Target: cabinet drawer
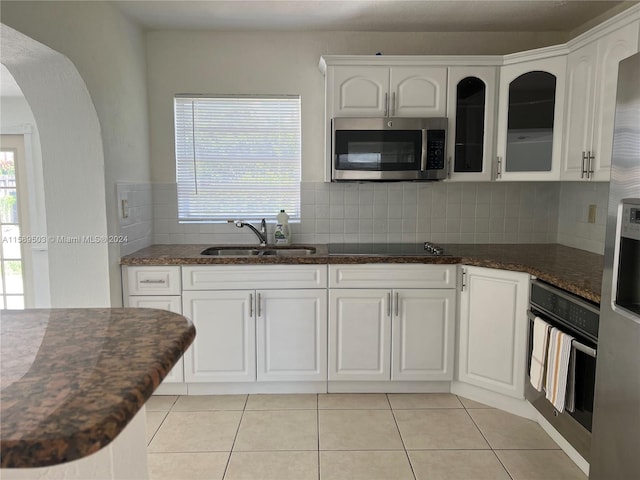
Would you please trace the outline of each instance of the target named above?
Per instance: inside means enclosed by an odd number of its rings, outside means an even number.
[[[209,290],[267,289],[291,288],[297,289],[308,288],[327,288],[327,265],[295,265],[253,266],[248,265],[236,266],[226,265],[224,266],[184,266],[182,270],[183,290]]]
[[[456,265],[392,264],[363,264],[361,265],[329,265],[329,288],[456,288]]]
[[[129,266],[125,268],[123,277],[127,283],[126,291],[131,295],[180,295],[181,291],[180,282],[180,266],[133,267]]]

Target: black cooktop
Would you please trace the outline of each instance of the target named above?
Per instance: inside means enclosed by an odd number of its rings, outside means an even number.
[[[328,251],[330,255],[364,255],[409,256],[440,256],[447,255],[440,246],[430,244],[429,242],[416,244],[406,243],[333,243],[328,245]]]

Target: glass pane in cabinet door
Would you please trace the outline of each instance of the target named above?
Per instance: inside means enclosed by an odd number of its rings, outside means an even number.
[[[484,128],[486,92],[486,86],[483,81],[475,77],[467,77],[458,82],[456,96],[456,119],[454,172],[482,172],[483,166]]]
[[[529,172],[550,171],[552,167],[552,151],[556,84],[556,77],[548,72],[534,71],[523,74],[511,82],[509,89],[509,101],[507,143],[505,166],[505,171],[520,172]]]

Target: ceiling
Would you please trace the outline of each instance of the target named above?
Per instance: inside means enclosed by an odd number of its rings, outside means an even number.
[[[542,1],[514,0],[508,1],[466,0],[220,0],[194,1],[121,0],[113,2],[120,10],[145,28],[153,30],[164,29],[249,30],[274,31],[382,31],[387,32],[538,31],[554,31],[569,32],[612,9],[619,9],[621,4],[630,4],[638,2],[567,0],[563,1],[550,0]]]

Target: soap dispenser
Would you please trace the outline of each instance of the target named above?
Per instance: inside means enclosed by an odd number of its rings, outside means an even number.
[[[289,216],[283,208],[277,216],[277,222],[274,235],[275,239],[275,245],[287,246],[291,244],[291,234],[289,225],[288,220],[289,220]]]

